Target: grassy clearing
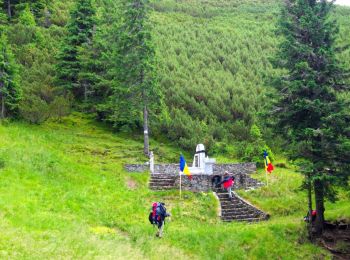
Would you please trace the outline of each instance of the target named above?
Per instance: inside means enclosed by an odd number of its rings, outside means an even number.
[[[275,258],[292,259],[302,257],[307,259],[328,257],[327,253],[303,240],[304,226],[301,219],[304,213],[305,195],[296,189],[302,179],[290,170],[277,171],[271,177],[271,185],[267,188],[242,194],[272,215],[271,221],[255,224],[234,223],[222,224],[217,217],[217,202],[211,194],[201,193],[184,193],[184,201],[179,201],[177,191],[161,192],[152,192],[147,189],[148,174],[128,174],[122,168],[122,163],[143,161],[142,144],[138,136],[133,137],[111,133],[88,118],[84,118],[79,115],[73,115],[60,123],[50,122],[42,126],[36,126],[19,123],[12,123],[0,126],[0,157],[4,164],[0,171],[0,226],[2,233],[0,240],[0,258],[98,258],[127,259],[131,258],[170,259],[248,259]],[[160,200],[166,202],[173,216],[165,229],[165,238],[161,240],[154,238],[155,230],[148,222],[147,216],[151,201]],[[177,160],[179,150],[166,144],[153,141],[152,146],[163,152],[157,155],[158,160],[167,161]],[[346,197],[329,211],[333,217],[350,215]]]

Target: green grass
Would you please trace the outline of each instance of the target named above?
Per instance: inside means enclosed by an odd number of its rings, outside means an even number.
[[[178,191],[154,192],[147,189],[148,173],[126,173],[122,168],[123,163],[144,161],[141,136],[129,136],[112,133],[88,118],[76,114],[59,122],[49,122],[41,126],[30,125],[23,123],[9,123],[0,125],[0,156],[3,166],[0,170],[0,258],[30,259],[45,258],[61,258],[146,259],[261,259],[330,258],[326,252],[303,239],[305,232],[302,216],[305,212],[305,195],[297,189],[301,180],[299,175],[289,170],[277,171],[270,177],[270,186],[243,194],[262,209],[270,213],[272,217],[270,221],[255,224],[233,223],[227,224],[221,223],[217,216],[217,203],[212,194],[184,192],[184,200],[179,200]],[[155,238],[155,230],[148,222],[147,217],[151,202],[158,200],[165,201],[172,214],[171,222],[166,225],[164,238],[160,240]],[[170,161],[178,159],[179,150],[167,144],[151,140],[152,147],[158,147],[161,157],[156,152],[157,160]],[[329,214],[332,218],[349,216],[348,194],[342,193],[343,198],[338,204],[330,206]]]

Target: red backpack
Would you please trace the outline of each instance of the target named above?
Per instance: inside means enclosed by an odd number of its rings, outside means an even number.
[[[161,221],[165,219],[166,215],[166,210],[163,204],[158,202],[154,202],[152,205],[151,211],[149,215],[149,220],[151,224],[157,224],[161,222]]]

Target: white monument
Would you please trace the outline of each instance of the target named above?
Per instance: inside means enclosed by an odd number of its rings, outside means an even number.
[[[210,158],[205,156],[205,148],[203,144],[198,144],[196,147],[196,151],[195,153],[192,167],[189,167],[191,174],[213,174],[213,163],[214,165],[216,161],[214,158]]]

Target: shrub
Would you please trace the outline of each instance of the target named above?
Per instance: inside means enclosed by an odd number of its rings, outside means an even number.
[[[70,98],[66,98],[63,96],[59,96],[54,99],[54,101],[49,105],[50,113],[50,117],[55,118],[58,120],[67,115],[70,113],[71,103]]]
[[[20,113],[23,118],[31,123],[35,124],[39,124],[43,122],[48,119],[50,115],[49,106],[45,101],[34,95],[32,95],[27,97],[21,102],[20,107]]]

